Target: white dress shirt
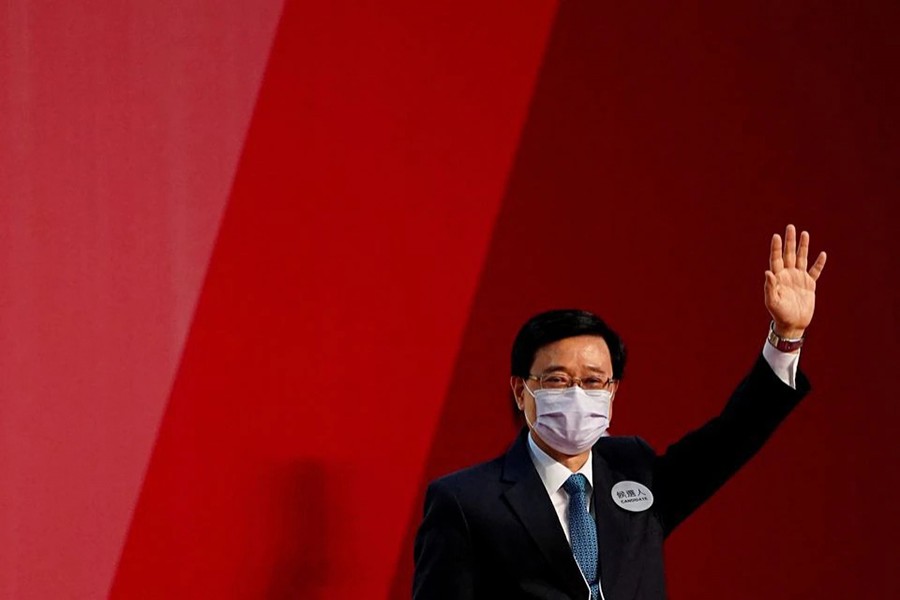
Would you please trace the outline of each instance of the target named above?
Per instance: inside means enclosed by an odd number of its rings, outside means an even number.
[[[534,464],[554,507],[567,540],[571,547],[571,541],[568,523],[568,495],[562,487],[565,482],[573,473],[568,468],[551,457],[538,447],[530,432],[527,439],[530,456]],[[589,452],[586,463],[576,472],[586,476],[588,483],[587,496],[586,500],[593,515],[593,506],[591,502],[593,493],[592,464],[592,453]],[[586,591],[590,594],[590,588],[582,572]],[[604,599],[598,571],[598,585],[600,589],[601,599]]]
[[[568,522],[568,504],[569,498],[562,486],[573,473],[569,468],[552,458],[535,443],[530,433],[528,439],[529,452],[535,467],[551,500],[567,539],[571,543]],[[587,505],[592,507],[591,501],[593,492],[592,467],[592,453],[588,453],[587,462],[576,472],[585,476],[588,482],[587,499]]]

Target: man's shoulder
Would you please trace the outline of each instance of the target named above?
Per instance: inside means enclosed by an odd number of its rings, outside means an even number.
[[[490,460],[438,477],[430,482],[430,487],[456,494],[470,490],[483,490],[500,482],[509,453],[504,453]],[[636,436],[607,436],[599,440],[594,447],[594,452],[599,455],[614,468],[626,468],[630,465],[650,463],[656,455],[653,449],[643,438]]]

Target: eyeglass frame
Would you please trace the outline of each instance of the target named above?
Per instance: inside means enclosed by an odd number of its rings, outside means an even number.
[[[586,390],[582,384],[584,383],[583,378],[570,376],[566,373],[553,372],[540,375],[529,374],[526,380],[533,380],[538,381],[541,389],[568,389],[576,385]],[[543,379],[547,377],[563,377],[569,380],[569,384],[564,386],[555,388],[551,387],[545,388]],[[611,391],[621,380],[609,376],[600,388],[591,388],[589,389]],[[601,377],[597,376],[598,380]]]

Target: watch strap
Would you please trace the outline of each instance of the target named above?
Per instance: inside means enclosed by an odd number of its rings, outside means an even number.
[[[799,338],[783,338],[776,333],[774,327],[775,326],[774,321],[771,321],[767,339],[770,344],[778,350],[782,352],[793,352],[801,348],[805,339],[805,332],[803,337]]]

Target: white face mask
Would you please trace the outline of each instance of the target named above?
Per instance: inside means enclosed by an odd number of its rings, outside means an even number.
[[[561,389],[539,389],[532,392],[526,384],[525,389],[534,397],[536,410],[536,419],[534,424],[528,424],[538,436],[552,448],[563,454],[570,455],[577,455],[589,450],[606,431],[609,425],[612,399],[612,392],[605,390],[595,390],[587,391],[578,386]]]

